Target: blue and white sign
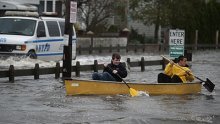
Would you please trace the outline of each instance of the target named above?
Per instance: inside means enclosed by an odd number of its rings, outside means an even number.
[[[176,58],[180,56],[180,55],[184,55],[184,51],[185,37],[185,30],[173,29],[175,30],[171,29],[169,32],[169,53],[170,57],[172,57]]]

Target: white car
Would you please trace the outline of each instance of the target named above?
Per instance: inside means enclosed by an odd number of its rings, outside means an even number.
[[[34,17],[10,16],[6,16],[4,17],[0,17],[0,56],[20,56],[20,55],[24,56],[28,56],[31,58],[49,61],[57,61],[62,60],[63,56],[63,51],[64,45],[68,45],[68,37],[64,37],[64,31],[65,21],[63,18],[47,17]],[[76,35],[74,26],[73,25],[72,46],[72,58],[75,59],[76,57]]]

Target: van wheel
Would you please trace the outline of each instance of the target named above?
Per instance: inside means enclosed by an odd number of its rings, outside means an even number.
[[[37,59],[37,55],[36,55],[35,51],[31,50],[33,51],[29,51],[27,55],[29,58],[33,59]]]

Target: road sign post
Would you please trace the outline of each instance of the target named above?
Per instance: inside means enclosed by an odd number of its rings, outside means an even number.
[[[73,0],[66,0],[66,9],[65,22],[64,39],[65,41],[63,42],[68,42],[68,46],[64,46],[63,64],[63,71],[62,69],[63,79],[68,78],[72,77],[71,76],[72,68],[72,41],[73,27],[73,23],[77,22],[76,21],[77,6],[77,2],[76,2]]]

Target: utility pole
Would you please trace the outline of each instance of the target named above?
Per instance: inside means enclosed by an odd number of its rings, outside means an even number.
[[[64,42],[67,42],[68,39],[68,46],[64,46],[63,63],[63,68],[62,72],[63,76],[63,79],[70,78],[71,78],[72,66],[72,40],[73,28],[73,24],[76,20],[76,14],[77,6],[76,2],[73,1],[75,0],[66,0],[65,6],[66,6],[65,23],[64,38]],[[74,12],[76,13],[73,13]]]

